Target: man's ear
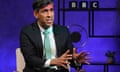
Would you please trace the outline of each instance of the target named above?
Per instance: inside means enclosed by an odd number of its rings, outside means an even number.
[[[38,19],[38,13],[40,13],[36,10],[35,9],[33,13],[35,18]]]

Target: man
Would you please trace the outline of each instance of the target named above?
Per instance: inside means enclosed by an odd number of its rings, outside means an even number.
[[[24,27],[21,32],[20,35],[20,44],[21,50],[23,54],[26,63],[25,70],[24,68],[23,72],[69,72],[69,66],[76,67],[76,64],[87,63],[87,53],[85,52],[81,52],[78,54],[77,55],[76,50],[73,46],[70,39],[70,34],[67,28],[63,26],[59,26],[54,24],[54,12],[53,1],[51,0],[34,0],[33,6],[34,14],[35,17],[37,21],[28,26]],[[48,32],[48,36],[47,34]]]

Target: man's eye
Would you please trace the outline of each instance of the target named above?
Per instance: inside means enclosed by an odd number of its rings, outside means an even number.
[[[47,13],[49,11],[45,10],[44,9],[43,13]]]

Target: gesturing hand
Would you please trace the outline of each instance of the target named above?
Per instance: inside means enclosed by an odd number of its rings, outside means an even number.
[[[66,65],[66,64],[70,64],[71,63],[67,61],[72,59],[72,54],[69,54],[70,50],[67,50],[63,55],[57,58],[51,60],[50,64],[52,65],[61,66],[65,68],[65,69],[69,69],[68,68]]]
[[[81,64],[82,63],[91,64],[87,61],[90,59],[86,56],[88,56],[88,54],[89,53],[85,52],[76,53],[76,48],[73,48],[73,59],[77,61],[77,62]]]

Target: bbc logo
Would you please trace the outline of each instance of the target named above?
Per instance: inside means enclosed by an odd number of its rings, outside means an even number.
[[[88,1],[80,1],[79,4],[79,8],[86,9],[90,7],[91,8],[95,8],[95,9],[99,8],[99,2],[97,1],[90,1],[90,6]],[[78,2],[76,1],[70,1],[69,4],[69,8],[76,9],[74,8],[78,8]]]

